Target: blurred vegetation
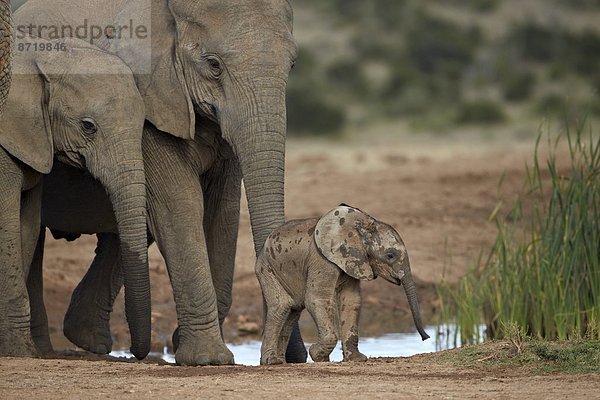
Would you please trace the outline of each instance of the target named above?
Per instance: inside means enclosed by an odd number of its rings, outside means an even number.
[[[503,124],[512,123],[515,113],[508,113],[506,108],[517,109],[517,118],[538,118],[565,108],[565,99],[579,116],[590,110],[596,116],[598,92],[600,88],[600,28],[575,29],[567,16],[561,18],[505,18],[502,13],[502,5],[511,6],[506,0],[438,0],[427,2],[412,0],[307,0],[293,3],[334,26],[331,35],[340,49],[335,55],[323,54],[320,43],[304,43],[300,40],[301,56],[290,76],[288,107],[290,133],[335,134],[349,125],[384,119],[404,119],[417,129],[437,129],[444,126]],[[578,13],[600,12],[600,0],[550,0],[560,9]],[[495,21],[502,29],[488,29],[488,21]],[[452,15],[472,15],[468,18],[457,18]],[[579,105],[586,105],[588,110],[577,110]]]
[[[600,214],[600,137],[582,123],[574,132],[568,129],[565,135],[551,143],[550,153],[545,163],[549,173],[549,183],[543,174],[537,145],[532,166],[527,169],[527,195],[517,198],[506,218],[501,215],[501,203],[496,208],[489,219],[496,221],[497,237],[487,259],[483,259],[454,286],[442,283],[439,289],[442,325],[457,324],[456,335],[445,339],[455,345],[482,341],[480,325],[485,323],[488,339],[510,338],[518,348],[524,336],[540,339],[600,339],[600,230],[598,225]],[[565,168],[559,169],[556,159],[558,145],[567,146],[570,164]]]

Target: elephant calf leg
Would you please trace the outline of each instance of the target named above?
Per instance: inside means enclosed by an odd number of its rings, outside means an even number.
[[[261,357],[260,361],[261,365],[281,364],[285,363],[285,347],[281,346],[284,333],[284,326],[289,319],[292,311],[290,302],[286,299],[278,298],[277,303],[267,304],[267,316],[264,329],[263,340],[261,347]],[[283,341],[287,344],[289,337]]]
[[[309,348],[309,353],[314,362],[329,362],[329,356],[335,347],[338,341],[337,330],[335,324],[335,302],[332,297],[331,299],[308,299],[306,307],[313,318],[316,324],[318,332],[318,341]]]
[[[280,284],[278,280],[273,274],[266,263],[259,259],[257,263],[256,270],[260,285],[263,292],[266,316],[264,324],[260,361],[261,365],[282,364],[286,362],[285,357],[285,351],[291,331],[293,323],[298,317],[300,312],[292,310],[293,300]]]
[[[32,337],[39,352],[46,355],[51,354],[54,352],[49,336],[47,315],[43,299],[43,276],[42,272],[43,254],[45,239],[45,229],[42,229],[39,234],[37,243],[27,282],[27,288],[29,296],[31,311],[31,318],[30,327]]]
[[[339,318],[341,330],[341,336],[343,355],[344,361],[366,361],[368,357],[358,351],[358,342],[359,338],[358,329],[361,302],[360,285],[360,281],[353,279],[344,286],[339,293],[339,297],[338,301],[339,307]]]
[[[64,334],[71,342],[88,351],[98,354],[108,354],[112,349],[112,342],[109,321],[114,301],[123,283],[123,275],[119,263],[119,237],[115,234],[104,233],[97,235],[98,239],[95,258],[85,276],[73,292],[70,304],[64,319]]]

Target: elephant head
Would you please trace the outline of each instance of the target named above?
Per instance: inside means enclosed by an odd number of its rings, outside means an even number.
[[[13,54],[14,40],[12,21],[10,0],[0,0],[0,114],[4,108],[10,87],[11,79],[11,67]]]
[[[150,290],[147,257],[145,176],[143,166],[141,142],[145,114],[143,102],[137,88],[131,71],[117,56],[107,53],[80,41],[50,42],[36,40],[37,47],[53,45],[52,51],[22,52],[15,58],[12,87],[5,112],[0,119],[0,145],[13,156],[40,173],[47,173],[51,170],[54,157],[69,165],[87,170],[103,185],[113,205],[121,240],[122,260],[124,267],[126,309],[132,337],[132,353],[139,358],[146,357],[150,346]]]
[[[358,209],[343,204],[324,215],[318,222],[315,229],[315,242],[322,255],[349,275],[356,279],[371,280],[379,276],[392,283],[403,286],[408,299],[414,322],[423,340],[429,339],[429,335],[425,332],[421,316],[414,282],[412,277],[407,250],[400,236],[393,227],[387,224],[380,222]]]
[[[161,130],[183,138],[193,137],[196,119],[209,119],[218,123],[223,137],[232,148],[240,164],[247,195],[256,251],[261,249],[268,234],[284,222],[284,165],[286,122],[285,95],[288,75],[295,58],[297,49],[292,34],[292,10],[288,0],[251,0],[240,2],[216,0],[195,1],[185,0],[153,1],[152,8],[151,68],[147,68],[144,50],[138,40],[118,39],[109,42],[110,51],[117,53],[134,71],[146,69],[149,73],[136,75],[136,80],[145,102],[147,119]],[[129,2],[116,20],[125,23],[133,16],[141,13],[135,9],[144,6],[139,2]]]

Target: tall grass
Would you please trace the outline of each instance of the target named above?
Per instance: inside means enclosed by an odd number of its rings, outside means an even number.
[[[441,324],[447,326],[454,321],[457,328],[451,338],[446,336],[444,340],[455,345],[483,341],[479,326],[484,323],[488,338],[501,338],[510,336],[509,328],[516,326],[529,336],[548,339],[569,339],[583,337],[600,338],[600,138],[582,124],[573,131],[569,129],[555,140],[548,138],[549,150],[545,169],[541,167],[539,147],[544,135],[540,134],[536,143],[532,167],[527,167],[526,194],[516,199],[507,216],[503,215],[500,203],[490,217],[497,227],[497,237],[486,258],[482,254],[469,272],[454,285],[444,282],[437,288],[441,301]],[[559,168],[558,157],[565,148],[568,152],[568,166]]]

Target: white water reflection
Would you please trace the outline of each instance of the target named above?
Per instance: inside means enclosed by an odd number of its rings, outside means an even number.
[[[430,326],[425,329],[431,338],[423,342],[420,336],[417,332],[411,333],[393,333],[384,335],[379,337],[365,338],[361,338],[359,342],[359,350],[369,357],[404,357],[418,354],[434,352],[440,349],[439,343],[436,343],[436,326]],[[228,348],[233,352],[236,364],[249,365],[259,365],[261,341],[252,341],[239,344],[228,344]],[[338,345],[332,353],[330,357],[331,361],[342,361],[341,343],[338,343]],[[166,354],[151,354],[171,363],[175,363],[174,354],[164,353]],[[114,351],[109,355],[117,357],[131,357],[130,353],[126,351]],[[454,334],[453,328],[448,331],[450,338]],[[440,343],[445,343],[445,337],[440,337]],[[449,346],[442,345],[443,350]]]

